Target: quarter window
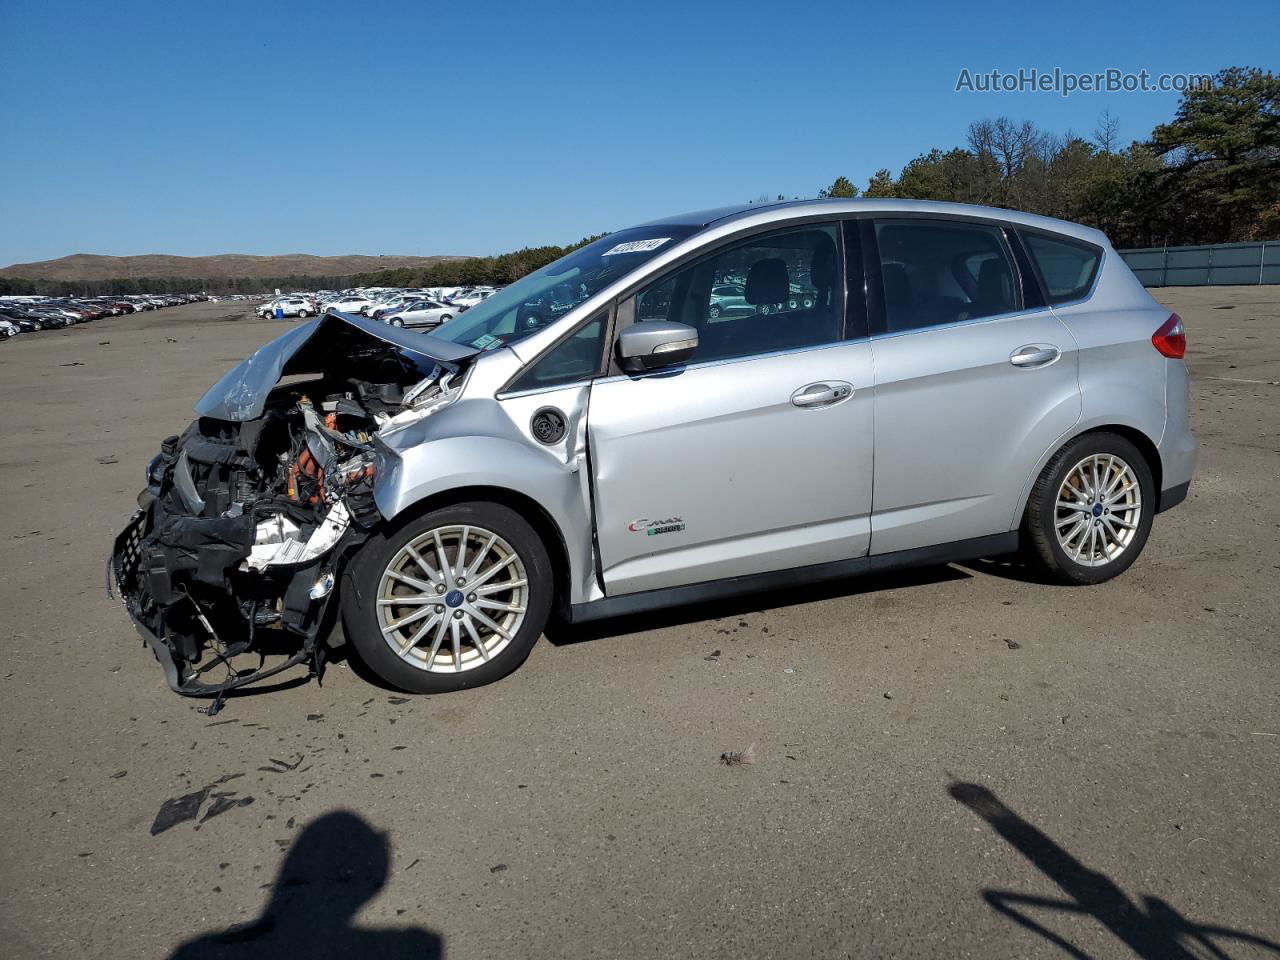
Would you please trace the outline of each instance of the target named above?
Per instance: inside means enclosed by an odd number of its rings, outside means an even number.
[[[1092,284],[1099,260],[1099,251],[1093,246],[1059,237],[1050,237],[1040,234],[1027,232],[1022,235],[1045,283],[1050,303],[1062,303],[1084,297]]]
[[[1012,262],[1001,228],[958,221],[926,220],[884,220],[875,223],[881,270],[886,325],[888,333],[897,333],[1013,312],[1020,308],[1020,295]]]
[[[609,314],[604,313],[591,320],[546,353],[512,383],[509,389],[513,391],[544,389],[590,379],[599,373],[603,337]]]
[[[686,324],[698,330],[700,342],[691,362],[742,357],[833,342],[841,338],[844,303],[844,286],[836,225],[809,225],[758,236],[719,250],[645,288],[636,297],[636,322],[667,320]]]

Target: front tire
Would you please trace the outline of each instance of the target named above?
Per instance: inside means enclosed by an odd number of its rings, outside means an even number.
[[[404,323],[401,318],[395,317],[390,320],[390,325],[397,327],[403,327]]]
[[[440,508],[374,535],[352,561],[342,600],[344,631],[363,660],[378,676],[399,689],[415,693],[443,693],[486,684],[507,676],[526,659],[550,615],[554,579],[547,550],[533,527],[511,508],[488,502],[469,502]]]
[[[1133,443],[1117,434],[1101,432],[1078,436],[1050,459],[1032,489],[1023,523],[1033,557],[1050,576],[1061,582],[1072,585],[1101,583],[1120,574],[1136,560],[1149,536],[1156,504],[1156,493],[1149,463]]]

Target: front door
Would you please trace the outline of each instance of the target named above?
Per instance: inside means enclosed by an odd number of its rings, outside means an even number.
[[[597,535],[605,592],[611,596],[858,557],[869,550],[873,438],[871,349],[867,338],[845,339],[843,259],[838,225],[808,224],[734,243],[653,283],[634,298],[636,322],[659,318],[689,324],[699,330],[699,347],[686,367],[634,376],[612,375],[593,384],[587,415]],[[739,287],[751,312],[714,310],[729,286]]]

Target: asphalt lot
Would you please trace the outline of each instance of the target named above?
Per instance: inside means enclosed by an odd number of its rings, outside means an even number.
[[[1280,511],[1274,491],[1280,462],[1280,288],[1160,291],[1187,323],[1201,461],[1188,503],[1158,518],[1145,555],[1124,577],[1095,589],[1043,586],[1015,565],[942,567],[611,624],[556,644],[541,641],[524,667],[497,685],[441,698],[400,698],[338,662],[323,682],[231,701],[214,721],[171,692],[118,605],[103,596],[103,558],[142,484],[142,470],[163,437],[183,429],[202,390],[282,325],[250,319],[244,304],[199,304],[18,338],[0,348],[0,404],[5,413],[0,521],[3,611],[0,950],[5,957],[164,958],[191,939],[254,922],[225,955],[521,957],[1067,957],[1057,937],[1091,957],[1214,957],[1186,937],[1207,936],[1230,958],[1278,955],[1245,935],[1280,942]],[[150,833],[162,803],[210,787],[198,820]],[[754,765],[722,766],[720,753],[756,745]],[[205,939],[182,956],[223,956]]]

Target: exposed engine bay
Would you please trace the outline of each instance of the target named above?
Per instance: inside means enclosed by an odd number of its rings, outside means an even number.
[[[414,334],[344,315],[327,315],[291,330],[231,370],[196,406],[201,416],[180,435],[167,438],[147,469],[147,488],[138,496],[139,508],[115,542],[108,576],[177,693],[216,697],[208,712],[216,713],[227,692],[302,664],[318,679],[324,670],[325,647],[321,635],[329,600],[345,560],[382,520],[373,493],[386,451],[378,439],[432,413],[457,397],[470,351]]]

